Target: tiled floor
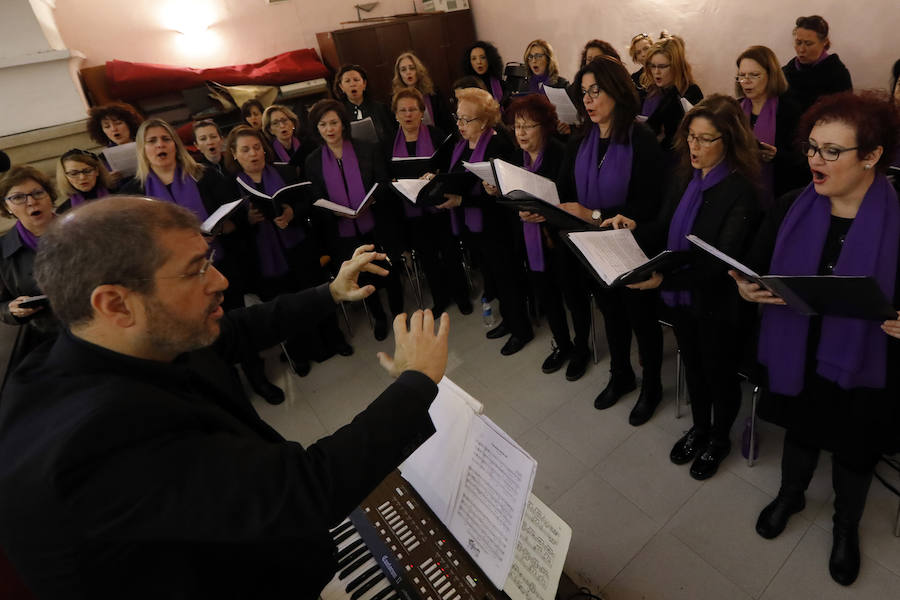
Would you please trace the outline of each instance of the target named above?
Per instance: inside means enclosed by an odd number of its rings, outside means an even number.
[[[638,393],[634,392],[606,411],[595,411],[591,401],[607,382],[606,354],[579,382],[566,382],[563,372],[545,376],[538,368],[551,347],[547,325],[536,328],[536,339],[512,358],[499,355],[503,341],[486,340],[480,315],[463,316],[452,308],[450,354],[447,376],[485,404],[486,412],[539,461],[534,491],[574,528],[565,571],[574,581],[611,600],[638,598],[731,599],[762,598],[767,600],[809,598],[900,599],[900,540],[892,534],[898,499],[874,481],[861,528],[863,563],[858,582],[846,589],[831,581],[826,567],[831,543],[831,513],[830,460],[823,457],[807,496],[807,508],[792,519],[785,533],[775,540],[762,540],[753,529],[758,512],[777,494],[782,433],[777,427],[761,424],[761,455],[755,467],[748,467],[736,448],[715,477],[701,484],[688,476],[688,467],[670,464],[667,452],[690,423],[689,410],[682,419],[674,419],[674,351],[671,331],[666,333],[665,400],[649,423],[639,428],[630,427],[626,419]],[[307,444],[335,430],[366,405],[391,379],[380,369],[375,352],[393,350],[392,337],[381,343],[375,342],[360,306],[352,307],[354,356],[314,364],[310,375],[301,379],[288,372],[272,352],[267,361],[271,378],[288,391],[288,400],[279,407],[254,399],[261,414],[288,438]],[[738,441],[747,411],[746,407],[732,435]]]

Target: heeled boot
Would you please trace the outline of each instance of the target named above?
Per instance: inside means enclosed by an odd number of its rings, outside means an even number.
[[[860,569],[859,525],[865,506],[867,496],[873,475],[872,471],[861,473],[852,470],[833,461],[832,477],[835,494],[833,525],[833,544],[829,564],[829,571],[832,578],[841,585],[848,586],[856,580]]]

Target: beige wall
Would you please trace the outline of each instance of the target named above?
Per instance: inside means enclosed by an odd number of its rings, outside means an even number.
[[[796,16],[814,14],[823,15],[831,26],[832,51],[838,53],[850,71],[856,88],[886,88],[889,83],[891,66],[900,56],[900,35],[896,32],[900,19],[900,3],[896,0],[865,0],[859,3],[840,0],[819,0],[815,2],[790,0],[472,0],[477,32],[480,38],[492,41],[497,45],[505,61],[521,61],[525,43],[539,37],[547,39],[556,49],[562,74],[570,80],[576,71],[583,43],[592,38],[604,39],[615,46],[631,71],[638,68],[630,63],[626,47],[632,35],[643,31],[656,36],[662,28],[685,37],[694,74],[704,93],[733,93],[734,60],[741,51],[753,44],[766,45],[773,49],[783,65],[793,54],[791,33]]]

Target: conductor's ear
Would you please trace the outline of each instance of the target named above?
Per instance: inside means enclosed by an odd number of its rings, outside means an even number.
[[[125,328],[132,327],[136,322],[136,311],[137,305],[140,301],[137,294],[121,285],[111,284],[104,284],[95,288],[91,295],[91,305],[94,311],[94,317],[105,321],[119,327]]]

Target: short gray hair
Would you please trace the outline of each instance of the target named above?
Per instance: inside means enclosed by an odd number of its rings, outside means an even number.
[[[87,323],[93,319],[91,296],[96,287],[106,284],[121,284],[141,294],[152,294],[155,288],[153,275],[169,259],[169,253],[158,245],[158,234],[164,231],[185,229],[199,231],[199,222],[192,212],[173,203],[132,196],[112,196],[100,202],[83,204],[55,219],[41,238],[35,262],[34,275],[39,287],[48,297],[54,313],[65,326]]]

